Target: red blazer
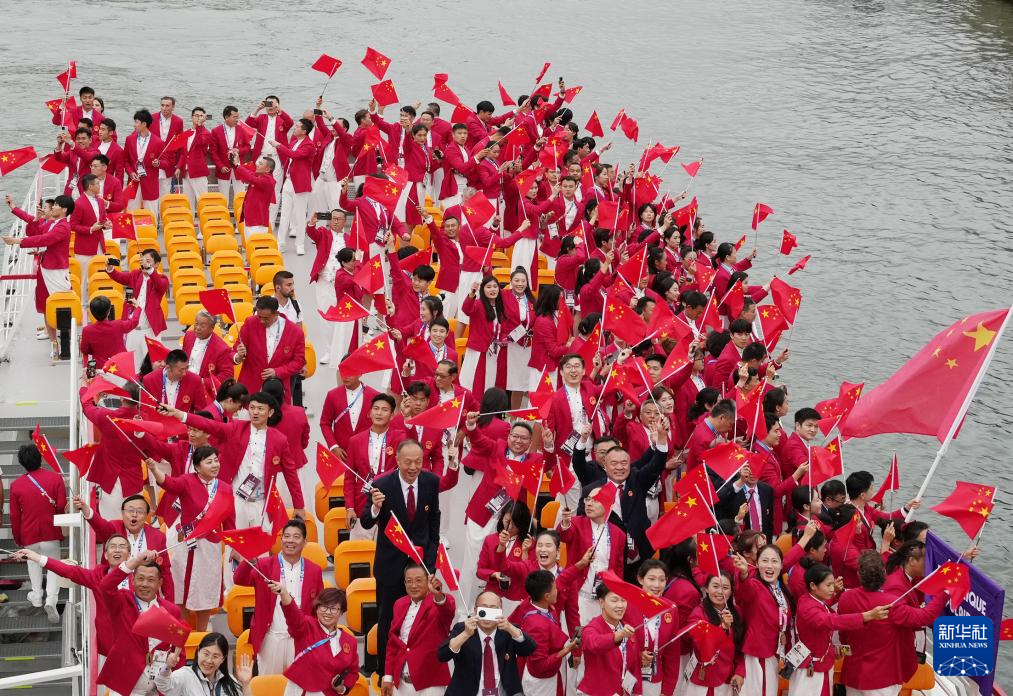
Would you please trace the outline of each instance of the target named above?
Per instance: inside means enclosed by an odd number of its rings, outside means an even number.
[[[280,140],[277,149],[278,153],[288,160],[285,164],[285,173],[291,181],[295,193],[306,193],[312,191],[313,179],[312,167],[316,149],[311,137],[305,137],[300,140],[293,139],[290,147]]]
[[[54,515],[63,513],[66,509],[66,488],[62,476],[45,466],[33,472],[27,472],[16,479],[10,486],[10,518],[12,533],[16,544],[21,547],[44,541],[59,541],[64,538],[61,529],[53,524]]]
[[[481,428],[466,432],[472,446],[468,466],[486,472],[466,508],[465,517],[483,526],[491,519],[492,515],[485,505],[504,489],[500,484],[495,482],[495,473],[499,468],[507,466],[505,454],[507,447],[506,438],[493,440]],[[556,462],[556,454],[549,452],[530,452],[525,459],[524,466],[542,467],[543,473],[552,472]]]
[[[745,624],[745,634],[742,649],[743,654],[763,659],[774,656],[777,651],[779,634],[782,630],[786,632],[791,628],[792,607],[788,597],[788,590],[784,587],[784,592],[787,603],[787,614],[782,625],[779,621],[779,608],[772,592],[764,582],[754,577],[740,582],[736,574],[735,592],[736,604]]]
[[[632,461],[637,461],[651,446],[649,438],[640,420],[627,418],[624,412],[620,412],[617,416],[614,423],[614,434],[628,451]]]
[[[700,605],[701,599],[701,590],[690,580],[681,576],[677,576],[670,580],[663,595],[667,599],[675,602],[678,612],[679,625],[684,626],[688,624],[690,613]],[[692,639],[687,634],[679,642],[679,655],[688,655],[692,650]]]
[[[105,178],[100,184],[100,196],[106,206],[106,212],[111,213],[122,212],[125,208],[127,203],[125,197],[121,180],[121,176],[114,176],[111,164]],[[122,158],[122,149],[119,156]]]
[[[655,675],[651,683],[662,683],[661,693],[666,694],[673,693],[680,677],[679,671],[681,639],[673,642],[669,642],[679,631],[682,627],[678,611],[668,611],[661,614],[657,643],[648,645],[646,629],[640,629],[637,635],[643,649],[651,649],[656,653],[659,646],[667,644],[655,658],[656,664]],[[645,618],[634,606],[629,605],[623,622],[638,628],[643,625]]]
[[[201,379],[211,382],[212,386],[216,389],[221,382],[232,376],[234,368],[233,358],[235,351],[217,334],[211,333],[198,374]],[[196,334],[191,330],[184,333],[182,348],[189,356],[197,339]]]
[[[69,219],[63,218],[53,223],[48,230],[42,233],[26,237],[20,240],[19,245],[23,248],[40,248],[45,250],[41,256],[40,268],[57,270],[69,268],[69,253],[71,230]]]
[[[915,674],[918,665],[912,633],[932,624],[942,614],[946,605],[947,595],[941,592],[925,608],[916,608],[902,602],[891,607],[888,620],[867,623],[861,630],[844,632],[840,637],[842,643],[851,646],[851,654],[844,658],[841,674],[842,684],[857,690],[875,690],[905,683]],[[847,589],[840,598],[837,609],[844,614],[860,613],[894,601],[897,595],[880,591],[873,592],[863,588]]]
[[[221,466],[218,478],[231,485],[239,469],[244,455],[249,445],[251,422],[235,420],[225,423],[221,423],[189,413],[187,417],[187,424],[197,428],[215,439],[215,445],[218,449]],[[295,509],[304,509],[304,500],[297,467],[294,461],[285,435],[276,428],[268,427],[267,432],[265,457],[264,486],[265,491],[279,473],[283,475],[289,488]]]
[[[363,391],[359,399],[363,403],[356,422],[352,423],[347,410],[348,406],[345,387],[341,385],[327,393],[321,412],[319,423],[321,431],[328,448],[337,445],[347,452],[350,440],[353,435],[368,430],[371,424],[369,414],[371,401],[379,392],[366,385],[362,385]]]
[[[729,634],[727,646],[722,648],[718,653],[714,662],[704,668],[698,664],[690,678],[692,684],[712,687],[727,684],[733,675],[745,676],[745,667],[742,653],[735,649]],[[702,606],[698,606],[691,613],[689,619],[690,623],[700,620],[710,622]]]
[[[94,531],[97,543],[103,543],[113,534],[127,535],[125,524],[122,520],[106,520],[95,510],[88,522]],[[167,553],[159,555],[156,561],[162,570],[162,585],[161,594],[169,601],[173,601],[174,595],[174,587],[171,569],[171,556]],[[146,523],[143,528],[146,549],[159,551],[167,548],[166,534],[159,528]],[[103,557],[101,563],[108,567]]]
[[[144,201],[154,201],[159,199],[158,167],[154,166],[154,160],[158,159],[165,145],[153,130],[150,134],[150,139],[143,158],[143,164],[146,174],[140,178],[140,188],[141,196]],[[128,175],[136,174],[139,161],[137,143],[138,135],[135,131],[127,137],[124,145],[125,163],[125,170]],[[166,159],[171,159],[172,155],[168,155]],[[160,165],[166,164],[159,160]]]
[[[575,562],[581,558],[595,543],[592,533],[591,521],[585,516],[579,515],[571,518],[569,529],[557,528],[561,541],[567,545],[567,558]],[[608,522],[609,550],[608,569],[620,576],[624,571],[626,544],[626,536],[622,529],[613,523]],[[576,585],[579,589],[586,582],[589,568],[583,570]],[[592,617],[581,617],[574,625],[580,625],[585,623]]]
[[[524,671],[539,679],[557,678],[557,694],[561,685],[559,674],[564,659],[556,656],[570,638],[562,629],[557,615],[551,611],[547,613],[526,602],[519,619],[519,626],[535,643],[535,651],[524,660]]]
[[[182,176],[191,178],[206,177],[209,173],[207,162],[212,146],[212,137],[210,131],[202,126],[194,131],[192,143],[178,152],[178,158],[176,165]]]
[[[563,569],[557,568],[556,580],[558,593],[556,602],[551,608],[553,614],[558,618],[564,611],[571,637],[580,623],[578,594],[586,574],[573,564]],[[505,554],[496,554],[494,559],[498,566],[496,570],[509,576],[512,584],[517,584],[523,587],[527,577],[531,572],[542,569],[534,555],[534,548],[528,553],[531,557],[526,560],[506,558]],[[522,620],[523,614],[512,614],[511,619]],[[530,599],[526,599],[527,609],[533,609]]]
[[[444,172],[444,177],[440,193],[440,198],[448,198],[463,192],[458,190],[458,184],[454,175],[466,177],[471,176],[477,164],[476,160],[469,152],[467,148],[447,139],[445,146],[442,151],[443,155],[442,163]]]
[[[169,405],[187,413],[201,410],[207,405],[207,395],[200,377],[194,373],[187,371],[179,384],[175,403]],[[164,391],[164,384],[163,377],[165,368],[164,367],[144,375],[141,383],[145,390],[164,403],[167,397]],[[156,406],[151,403],[151,398],[142,391],[141,395],[142,407],[147,406],[149,416]]]
[[[67,115],[65,119],[63,117],[63,110],[62,106],[58,106],[53,112],[52,120],[51,121],[53,125],[61,125],[66,126],[71,133],[76,132],[78,122],[84,117],[83,108],[80,104],[75,104],[67,107]],[[103,115],[97,108],[93,108],[91,116],[93,125],[93,136],[97,135],[97,129],[104,119]]]
[[[342,682],[349,692],[359,678],[358,648],[355,638],[348,632],[339,628],[337,634],[340,647],[336,655],[332,651],[328,641],[304,654],[303,652],[327,636],[317,620],[306,615],[293,602],[282,607],[289,629],[294,640],[297,659],[285,670],[284,676],[306,692],[321,692],[327,696],[339,696],[331,685],[332,680],[340,674],[344,675]]]
[[[336,178],[339,182],[351,172],[350,156],[354,146],[354,138],[344,127],[340,120],[335,119],[332,125],[334,134],[328,139],[334,143],[333,160],[332,164]],[[327,131],[327,126],[322,115],[316,115],[316,127],[320,132]]]
[[[216,176],[222,179],[230,178],[234,170],[228,157],[229,149],[223,124],[219,124],[211,130],[211,141],[209,153],[216,169]],[[240,157],[240,162],[248,161],[251,149],[249,140],[237,126],[234,130],[235,135],[232,146],[238,149]]]
[[[519,540],[514,542],[508,553],[497,553],[497,548],[499,541],[499,533],[493,533],[486,536],[483,542],[476,565],[476,575],[480,580],[488,582],[491,574],[495,572],[505,572],[504,566],[510,561],[527,564],[521,561],[522,545]],[[488,584],[485,590],[515,601],[521,601],[528,596],[524,588],[525,572],[518,583],[512,576],[510,586],[506,592],[502,591],[496,582]],[[529,552],[530,556],[534,554],[534,547]]]
[[[74,248],[75,254],[86,256],[93,256],[103,251],[104,239],[104,232],[100,229],[92,232],[92,226],[97,223],[104,223],[106,219],[106,207],[103,198],[96,198],[100,215],[96,218],[94,209],[86,197],[82,196],[75,200],[75,205],[69,219],[71,228],[74,233]]]
[[[827,672],[833,669],[836,656],[831,642],[834,631],[845,631],[856,632],[866,626],[861,613],[838,614],[806,592],[798,600],[796,626],[798,637],[811,651],[811,655],[801,667],[813,666],[816,672]]]
[[[256,129],[260,137],[255,137],[251,149],[253,162],[260,157],[266,137],[284,144],[288,144],[288,133],[294,123],[293,119],[284,111],[280,111],[275,120],[274,134],[266,135],[269,118],[268,114],[260,113],[255,117],[251,115],[245,119],[246,123]],[[284,166],[285,162],[283,159],[278,165]]]
[[[305,451],[309,444],[310,429],[305,408],[287,404],[282,404],[282,418],[276,427],[285,435],[289,442],[290,449],[297,468],[304,466],[308,461]]]
[[[162,308],[162,300],[168,289],[169,279],[156,268],[148,278],[148,285],[144,312],[150,327],[156,336],[163,332],[167,327],[165,317]],[[107,271],[111,279],[122,285],[132,287],[135,298],[139,297],[141,286],[145,277],[141,270],[133,270],[126,272],[113,270]]]
[[[699,464],[701,455],[711,448],[718,435],[705,417],[698,422],[687,442],[686,447],[688,451],[687,458],[687,470],[692,470]]]
[[[286,403],[291,403],[290,378],[300,372],[305,365],[305,337],[300,326],[291,322],[286,319],[278,344],[271,359],[267,357],[266,329],[256,315],[247,318],[239,332],[239,339],[246,347],[248,352],[241,369],[238,381],[246,386],[251,394],[259,391],[263,383],[261,376],[262,371],[268,368],[273,368],[284,386]],[[280,316],[277,321],[283,321]]]
[[[101,581],[99,590],[110,616],[111,634],[116,636],[116,650],[110,650],[97,681],[115,692],[127,694],[131,691],[147,666],[149,639],[135,634],[131,630],[140,613],[132,590],[119,590],[118,585],[128,575],[118,567],[110,570]],[[171,602],[163,598],[156,600],[157,604],[177,620],[181,618],[179,609]],[[155,646],[155,650],[168,650],[171,646],[164,642]]]
[[[272,174],[257,174],[245,167],[239,167],[232,171],[237,178],[248,185],[247,194],[243,202],[241,217],[246,226],[268,227],[270,222],[269,208],[276,200],[275,189],[276,183]]]
[[[133,419],[137,412],[135,408],[127,407],[113,410],[99,407],[90,401],[82,401],[82,408],[85,416],[90,420],[102,436],[86,478],[106,492],[111,493],[118,479],[124,496],[134,495],[141,492],[144,482],[141,473],[141,457],[131,442],[145,452],[151,451],[152,444],[156,442],[152,436],[146,433],[139,439],[129,430],[111,422],[109,417]]]
[[[98,653],[104,656],[108,655],[116,640],[111,627],[112,620],[111,613],[106,609],[103,594],[99,591],[102,580],[110,571],[109,566],[103,563],[89,568],[84,568],[78,565],[66,563],[57,559],[47,557],[46,569],[83,587],[90,589],[95,600],[95,624]]]
[[[431,594],[427,594],[417,612],[409,632],[407,643],[401,640],[400,632],[411,603],[411,598],[406,596],[400,598],[395,602],[386,653],[384,674],[392,676],[396,687],[400,685],[406,662],[411,677],[413,689],[418,690],[434,687],[446,687],[450,681],[449,664],[437,660],[437,651],[444,637],[449,634],[456,608],[454,597],[446,593],[444,604],[437,605]]]
[[[330,258],[334,256],[337,252],[333,250],[335,246],[334,232],[326,226],[315,227],[307,225],[306,234],[313,242],[316,248],[316,253],[310,273],[310,282],[317,282],[320,274]],[[348,235],[339,232],[344,239],[345,246],[349,245]],[[324,311],[329,308],[319,308]]]
[[[480,411],[480,403],[470,390],[454,382],[453,389],[456,398],[463,400],[465,404],[465,412],[474,411]],[[430,389],[430,395],[429,408],[434,407],[440,403],[440,393],[432,378],[419,380],[425,382]],[[450,348],[448,343],[448,358],[449,360]],[[480,425],[478,429],[482,429]]]
[[[181,525],[187,525],[194,524],[208,505],[210,493],[215,483],[209,489],[195,472],[180,475],[165,477],[162,486],[166,492],[173,495],[179,500],[180,506],[179,518]],[[233,492],[227,481],[218,479],[215,497],[222,496],[233,498]],[[233,529],[235,524],[235,519],[233,515],[225,519],[221,525],[222,529]],[[210,541],[217,542],[219,538],[217,532],[213,532],[206,537]],[[234,499],[230,505],[234,506]]]
[[[78,176],[77,190],[80,194],[80,179],[90,172],[90,164],[92,160],[98,153],[97,148],[90,145],[86,148],[75,145],[65,145],[55,152],[55,159],[70,166],[69,177],[64,190],[65,195],[74,195],[73,185],[73,177]]]
[[[340,207],[354,215],[350,236],[356,248],[360,245],[360,241],[364,241],[367,245],[375,240],[378,228],[381,224],[389,229],[395,236],[404,238],[407,233],[407,229],[402,221],[381,205],[377,208],[372,200],[364,196],[351,200],[347,196],[347,192],[343,191],[338,198]]]
[[[184,131],[184,123],[182,117],[176,114],[171,114],[169,122],[169,127],[165,137],[162,136],[161,127],[161,116],[160,112],[152,112],[153,120],[149,130],[156,136],[161,139],[163,143],[168,143],[177,135]],[[172,172],[177,157],[177,153],[172,153],[166,156],[166,162],[162,164],[161,168],[168,174]]]
[[[80,347],[81,354],[86,361],[90,355],[94,358],[98,366],[103,366],[110,357],[126,350],[125,343],[125,335],[136,328],[140,315],[140,311],[133,311],[133,307],[129,305],[124,305],[124,311],[128,318],[121,319],[108,319],[101,321],[94,321],[84,326],[81,332]]]
[[[484,305],[480,300],[468,294],[464,299],[461,305],[462,311],[470,317],[470,326],[467,341],[467,347],[480,353],[488,350],[494,341],[500,340],[505,316],[499,317],[499,321],[488,319]],[[466,288],[464,292],[470,292],[470,288]]]
[[[369,457],[369,444],[371,431],[368,426],[364,431],[352,436],[346,449],[346,464],[349,470],[356,472],[363,480],[375,479],[397,467],[395,452],[397,445],[405,437],[404,432],[391,427],[387,429],[384,451],[381,455],[379,467],[374,476]],[[344,499],[347,507],[353,509],[356,515],[361,517],[365,510],[368,500],[362,492],[363,481],[346,471],[344,478]],[[370,404],[366,403],[363,408],[363,412],[368,412]]]
[[[281,576],[278,555],[268,555],[252,560],[253,568],[249,563],[241,562],[234,571],[234,581],[236,585],[253,586],[255,599],[254,612],[250,625],[250,642],[253,646],[255,653],[259,653],[264,638],[272,623],[278,596],[271,592],[263,578],[253,569],[254,567],[273,581],[279,581]],[[322,571],[316,563],[303,559],[304,572],[301,595],[298,599],[299,608],[310,617],[312,611],[313,601],[323,589]]]
[[[640,659],[639,654],[642,648],[642,630],[627,640],[626,658],[624,664],[622,651],[614,641],[614,630],[608,625],[603,617],[599,615],[585,626],[582,636],[582,645],[584,660],[584,676],[577,689],[590,696],[611,696],[622,692],[622,681],[624,670],[637,678],[632,694],[642,694]]]
[[[548,417],[545,421],[545,426],[553,432],[556,443],[563,444],[573,431],[573,418],[564,386],[555,391],[550,401]],[[579,386],[584,410],[589,419],[594,411],[601,388],[585,378]],[[600,419],[596,417],[592,424],[595,436],[601,436]],[[559,454],[560,461],[569,464],[570,457],[564,453]]]
[[[809,462],[809,448],[805,441],[796,432],[792,432],[787,438],[783,438],[780,447],[775,450],[780,461],[781,466],[782,476],[789,476],[803,463]]]

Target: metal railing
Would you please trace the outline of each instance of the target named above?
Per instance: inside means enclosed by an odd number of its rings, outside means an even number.
[[[27,302],[34,297],[34,255],[19,246],[0,245],[0,361],[7,360],[11,344]],[[62,193],[66,178],[65,172],[55,176],[39,169],[20,207],[29,214],[33,214],[38,204],[46,198]],[[27,223],[15,217],[7,234],[16,238],[24,237]]]

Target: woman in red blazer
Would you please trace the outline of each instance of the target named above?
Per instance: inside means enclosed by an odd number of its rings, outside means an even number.
[[[584,628],[582,636],[582,646],[584,661],[584,675],[578,686],[579,692],[590,696],[613,696],[617,694],[627,694],[639,696],[642,692],[640,655],[642,647],[635,628],[624,620],[627,610],[627,601],[607,588],[604,583],[600,583],[595,592],[600,608],[600,615],[590,621]]]
[[[336,270],[333,282],[335,301],[339,300],[347,296],[356,301],[361,303],[367,294],[365,290],[354,281],[355,265],[355,248],[345,247],[337,252],[337,259],[339,266]],[[336,367],[345,355],[359,347],[359,338],[361,334],[361,320],[335,322],[328,354]],[[321,308],[325,311],[330,308]]]
[[[644,617],[634,606],[627,609],[626,621],[637,628],[642,646],[640,657],[643,696],[671,696],[674,692],[679,679],[681,642],[672,640],[681,628],[678,610],[665,611],[653,617]],[[664,563],[656,559],[648,559],[638,568],[637,578],[641,588],[653,596],[662,597],[668,578],[668,570]]]
[[[559,526],[560,540],[567,545],[568,558],[582,557],[590,549],[595,549],[593,561],[587,569],[583,571],[577,586],[579,616],[573,625],[587,624],[596,614],[594,590],[596,586],[596,574],[608,569],[621,576],[624,570],[626,549],[625,532],[616,525],[607,521],[609,512],[593,496],[600,488],[591,491],[585,501],[585,515],[572,517],[569,509],[563,508]]]
[[[783,565],[782,553],[777,546],[770,544],[759,549],[756,565],[756,575],[751,577],[747,561],[740,555],[735,555],[736,581],[736,596],[745,624],[745,634],[742,647],[745,665],[744,693],[762,696],[776,696],[778,689],[778,656],[787,652],[788,634],[795,602],[781,580]]]
[[[309,444],[310,432],[306,409],[302,407],[282,403],[284,396],[284,388],[280,380],[276,378],[268,378],[263,385],[263,391],[273,397],[280,405],[282,417],[276,427],[287,436],[290,449],[296,468],[299,469],[306,465],[308,461],[306,450]]]
[[[558,341],[560,315],[558,309],[561,303],[562,289],[557,285],[545,285],[540,288],[539,295],[534,307],[534,319],[530,332],[531,347],[526,374],[528,381],[526,391],[537,390],[543,370],[549,370],[550,374],[556,371],[560,359],[569,352],[573,339],[563,342]]]
[[[461,369],[460,384],[474,393],[483,393],[487,387],[497,386],[497,374],[502,372],[498,370],[503,327],[506,319],[499,283],[494,276],[484,276],[481,282],[473,284],[467,297],[463,300],[461,310],[470,318],[470,328]],[[477,297],[480,290],[481,298]]]
[[[797,637],[810,651],[810,655],[793,673],[790,679],[789,696],[829,696],[832,687],[833,669],[837,655],[832,639],[835,631],[858,632],[869,622],[887,619],[889,615],[889,599],[884,596],[883,603],[865,611],[840,615],[828,606],[836,592],[834,575],[830,568],[817,564],[806,570],[805,579],[808,592],[800,598],[797,609],[796,627]]]
[[[869,624],[859,631],[841,634],[841,642],[851,646],[851,654],[845,656],[841,673],[841,682],[849,689],[864,693],[899,693],[900,687],[915,674],[918,664],[911,633],[931,625],[943,612],[948,596],[942,591],[925,607],[914,607],[902,601],[890,608],[888,620]],[[839,601],[838,610],[843,613],[863,612],[893,601],[896,596],[882,591],[887,574],[880,554],[874,550],[865,550],[860,557],[858,571],[861,587],[845,591]]]
[[[307,616],[293,601],[285,586],[278,582],[273,582],[270,589],[279,594],[283,612],[290,631],[295,641],[295,659],[283,675],[306,694],[317,693],[327,696],[338,696],[337,688],[343,687],[340,693],[346,693],[353,687],[358,679],[358,650],[355,638],[339,626],[339,622],[347,607],[345,591],[331,587],[319,593],[314,600],[312,616]]]
[[[536,320],[537,306],[535,297],[530,288],[528,272],[524,267],[518,266],[511,272],[509,288],[503,293],[503,305],[505,316],[503,334],[506,344],[506,375],[505,388],[511,392],[511,407],[516,410],[522,407],[523,400],[530,388],[529,366],[533,350],[532,328]],[[546,288],[542,288],[539,294],[540,299]]]
[[[694,567],[696,559],[696,544],[695,537],[691,537],[664,552],[662,558],[667,557],[670,578],[662,597],[675,602],[678,612],[678,619],[681,626],[687,626],[691,612],[701,604],[701,590],[694,576]],[[692,652],[692,637],[687,635],[680,640],[678,674],[683,675]]]
[[[708,577],[704,589],[704,595],[701,603],[689,616],[689,624],[700,621],[719,627],[725,634],[727,639],[715,654],[701,643],[692,631],[693,648],[697,661],[684,692],[685,696],[731,696],[741,690],[745,671],[741,650],[745,627],[733,601],[731,576],[723,571],[720,575]]]

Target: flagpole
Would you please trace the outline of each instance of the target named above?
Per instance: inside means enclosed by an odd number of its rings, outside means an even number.
[[[668,641],[661,645],[655,650],[655,654],[659,654],[663,649],[672,643],[680,639],[703,621],[697,620],[682,630]]]
[[[441,548],[444,556],[450,569],[451,575],[453,575],[454,584],[457,585],[456,590],[458,598],[461,602],[461,608],[465,613],[465,615],[470,615],[467,602],[461,590],[457,575],[445,546],[440,542],[438,545],[438,553]],[[449,587],[449,580],[445,577],[444,579]]]
[[[921,500],[928,485],[962,422],[995,354],[996,349],[1013,313],[1013,305],[1007,311],[1007,313],[994,338],[987,354],[959,410],[955,415],[945,439],[937,452],[936,456],[917,493],[914,500]],[[905,517],[905,522],[910,521],[914,513],[912,508]]]
[[[889,505],[887,509],[890,511],[894,510],[893,504],[894,502],[894,490],[897,484],[895,477],[895,470],[894,463],[896,460],[896,451],[894,450],[892,454],[890,471],[887,478],[889,479],[891,488],[889,492]]]
[[[923,584],[943,567],[941,565],[937,567],[930,573],[924,577],[903,593],[887,606],[888,608],[893,606],[899,602],[903,598],[912,592]]]
[[[231,550],[243,561],[247,563],[255,572],[263,578],[266,583],[276,582],[268,577],[250,560],[236,550],[233,546],[229,545]]]
[[[708,501],[706,505],[712,519],[715,523],[716,533],[721,535],[721,530],[720,525],[714,513],[713,506],[713,501]],[[720,569],[719,560],[713,542],[711,545],[711,550],[714,557],[715,565],[720,573]],[[694,487],[701,499],[706,501],[707,497],[703,495],[702,491],[700,490],[699,486],[694,485]]]
[[[433,574],[428,568],[416,549],[410,537],[405,532],[405,537],[409,546],[413,551],[415,559],[427,574]],[[402,531],[406,530],[400,522],[395,513],[391,509],[391,517]]]
[[[69,129],[67,126],[67,115],[66,111],[69,98],[71,79],[71,66],[72,62],[68,60],[67,78],[65,92],[61,109],[61,128],[69,133]]]
[[[111,416],[107,415],[105,416],[109,421],[137,451],[141,455],[143,459],[148,459],[149,457],[133,440],[127,433],[122,430],[117,423],[113,420]]]
[[[530,539],[535,521],[534,507],[537,507],[538,494],[539,494],[545,472],[545,462],[543,457],[540,469],[540,473],[536,489],[537,492],[534,494],[535,500],[535,506],[533,506],[532,513],[530,516],[527,534]]]

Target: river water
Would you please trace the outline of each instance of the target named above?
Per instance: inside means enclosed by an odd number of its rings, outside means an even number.
[[[184,119],[197,103],[217,116],[227,102],[248,110],[267,93],[277,93],[291,114],[310,106],[324,78],[307,67],[323,51],[346,62],[327,89],[328,109],[347,117],[368,100],[372,77],[358,63],[368,43],[392,58],[390,73],[403,102],[430,101],[433,72],[449,72],[451,86],[467,103],[496,98],[497,79],[515,96],[529,90],[544,60],[553,62],[549,75],[586,88],[573,104],[580,125],[595,107],[606,127],[621,106],[639,121],[642,141],[681,145],[680,161],[706,160],[693,188],[708,226],[723,240],[734,241],[747,231],[754,202],[764,201],[777,211],[760,229],[755,279],[787,268],[776,252],[782,227],[793,231],[801,245],[791,260],[812,252],[809,268],[792,278],[805,295],[784,380],[792,389],[792,409],[835,395],[840,380],[879,384],[944,326],[967,314],[1010,304],[1013,159],[1011,99],[1013,88],[1013,3],[1003,0],[830,0],[630,2],[431,2],[414,6],[386,0],[355,4],[117,1],[3,3],[4,34],[1,46],[0,150],[31,144],[47,149],[55,133],[42,102],[61,95],[53,76],[77,59],[81,84],[94,86],[125,137],[135,107],[156,108],[162,93],[177,96]],[[997,485],[1000,501],[1013,501],[1010,471],[1013,347],[1002,344],[964,425],[926,495],[927,506],[942,500],[956,478]],[[924,437],[882,436],[848,444],[845,470],[868,469],[881,479],[895,449],[901,462],[902,495],[913,497],[938,444]],[[988,522],[979,564],[999,580],[1013,580],[1008,556],[1013,515],[1003,503]],[[956,547],[968,543],[959,528],[931,512],[920,514]],[[15,174],[0,183],[19,200],[27,179]],[[664,176],[675,193],[687,184],[675,162]],[[637,155],[621,137],[611,159],[627,162]],[[1008,652],[1000,673],[1013,669]]]

